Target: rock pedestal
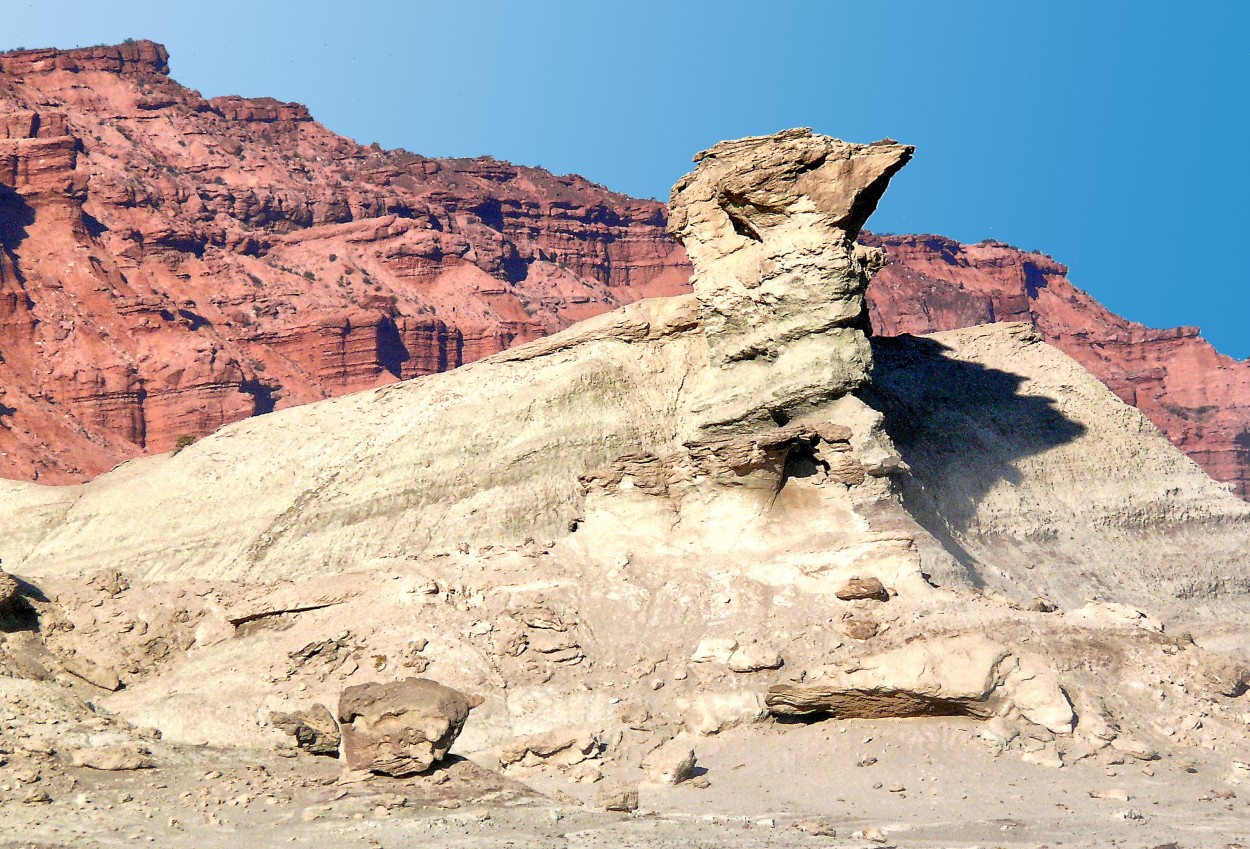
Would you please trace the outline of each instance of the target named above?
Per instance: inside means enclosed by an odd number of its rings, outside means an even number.
[[[864,293],[871,275],[884,263],[881,251],[856,245],[855,239],[895,173],[908,162],[915,148],[890,142],[856,145],[813,133],[810,129],[793,129],[773,135],[723,142],[695,156],[698,167],[676,184],[671,194],[669,231],[683,243],[695,268],[692,284],[699,301],[711,367],[691,406],[703,428],[713,432],[754,424],[782,422],[864,385],[871,367]]]

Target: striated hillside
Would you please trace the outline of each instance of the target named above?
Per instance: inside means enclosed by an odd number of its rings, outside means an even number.
[[[58,484],[87,480],[127,458],[169,450],[181,436],[199,436],[247,416],[458,366],[643,297],[687,291],[690,269],[683,248],[664,233],[664,205],[621,196],[581,179],[489,160],[441,160],[355,144],[313,121],[304,107],[265,99],[205,98],[169,78],[166,51],[150,41],[72,51],[39,50],[0,55],[0,476]],[[939,236],[865,237],[887,249],[887,264],[867,292],[873,325],[879,336],[948,330],[991,321],[1027,321],[1144,414],[1208,472],[1246,497],[1250,478],[1250,366],[1219,355],[1191,328],[1152,330],[1116,316],[1069,283],[1062,264],[998,243],[963,245]]]
[[[0,475],[57,483],[87,479],[134,455],[169,450],[180,435],[200,435],[243,417],[460,365],[641,297],[675,293],[689,277],[683,254],[664,233],[663,205],[626,198],[583,180],[491,160],[438,160],[356,144],[314,122],[304,107],[265,99],[205,98],[169,78],[165,48],[147,41],[111,47],[14,52],[0,57],[0,457]]]
[[[996,241],[967,246],[940,236],[892,236],[865,239],[886,249],[889,261],[868,292],[873,328],[878,335],[921,334],[994,322],[1030,321],[1048,341],[1085,366],[1124,401],[1137,407],[1180,448],[1216,479],[1230,483],[1243,499],[1250,495],[1250,364],[1219,354],[1192,326],[1158,330],[1121,318],[1069,282],[1067,268],[1046,255],[1022,251]]]

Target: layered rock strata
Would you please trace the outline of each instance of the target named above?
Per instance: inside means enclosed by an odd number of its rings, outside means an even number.
[[[1048,256],[991,241],[968,245],[932,235],[871,237],[865,240],[886,250],[888,262],[867,293],[873,329],[878,335],[924,334],[993,322],[1029,322],[1048,341],[1075,359],[1127,403],[1134,406],[1215,479],[1229,483],[1242,499],[1250,493],[1250,364],[1220,354],[1192,327],[1152,329],[1114,314],[1068,280],[1068,268]]]
[[[59,484],[86,480],[130,457],[169,450],[177,441],[252,415],[457,366],[636,299],[685,291],[691,270],[682,248],[666,234],[663,205],[617,195],[583,180],[488,160],[442,160],[358,145],[319,126],[304,107],[265,98],[220,97],[209,100],[171,80],[165,48],[143,41],[71,51],[37,50],[0,55],[0,390],[0,476]],[[965,246],[939,236],[885,236],[862,240],[886,250],[886,266],[867,292],[872,325],[878,334],[924,333],[995,321],[1028,321],[1162,429],[1172,442],[1244,497],[1250,477],[1250,367],[1217,354],[1192,328],[1153,330],[1115,316],[1068,282],[1064,267],[1042,255],[991,242]],[[725,206],[745,234],[761,209],[725,195]],[[758,242],[740,256],[768,253]],[[845,383],[862,367],[843,365]],[[752,191],[748,181],[728,193]]]
[[[665,235],[662,204],[628,199],[582,179],[490,160],[438,160],[349,142],[314,121],[304,107],[263,98],[206,98],[170,79],[166,50],[148,41],[70,51],[38,50],[0,56],[0,475],[58,483],[85,480],[132,456],[169,450],[181,436],[198,436],[252,415],[459,366],[641,297],[674,294],[689,274],[681,253]]]

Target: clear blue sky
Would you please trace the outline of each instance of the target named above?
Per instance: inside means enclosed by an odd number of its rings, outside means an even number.
[[[727,138],[803,125],[856,142],[888,136],[919,146],[916,159],[897,179],[870,225],[880,232],[936,232],[970,242],[990,237],[1051,254],[1070,266],[1073,281],[1125,316],[1156,326],[1197,324],[1224,353],[1250,357],[1250,291],[1246,261],[1250,175],[1246,148],[1250,104],[1250,2],[1082,0],[739,2],[601,2],[430,2],[390,0],[195,3],[5,0],[0,48],[81,45],[150,37],[169,46],[174,77],[206,94],[266,95],[307,104],[318,119],[341,134],[430,155],[489,155],[585,176],[628,194],[664,197],[695,151]]]

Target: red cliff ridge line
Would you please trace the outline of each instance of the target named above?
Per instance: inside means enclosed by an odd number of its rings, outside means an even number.
[[[640,298],[686,292],[689,269],[683,250],[664,233],[664,205],[619,195],[585,180],[483,158],[451,161],[362,146],[321,127],[301,105],[237,97],[205,98],[169,79],[166,49],[143,41],[71,51],[37,50],[0,55],[0,476],[59,484],[86,480],[131,457],[169,450],[181,436],[198,436],[247,416],[458,366]],[[890,260],[868,291],[877,333],[927,332],[998,320],[1027,320],[1160,426],[1182,450],[1245,497],[1250,469],[1250,367],[1219,355],[1190,328],[1157,332],[1117,317],[1065,280],[1066,269],[1046,257],[993,243],[968,246],[934,236],[868,237],[887,247]]]

